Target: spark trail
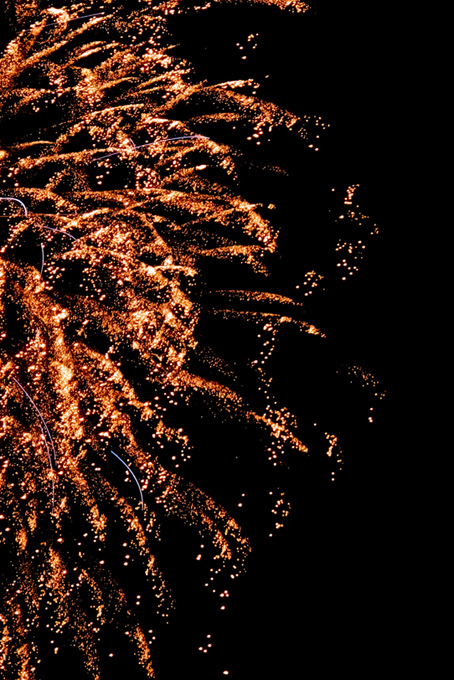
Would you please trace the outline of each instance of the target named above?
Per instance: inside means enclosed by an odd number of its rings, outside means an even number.
[[[9,566],[0,587],[0,670],[11,680],[43,680],[53,676],[55,658],[69,645],[80,658],[85,679],[102,680],[109,677],[107,648],[112,630],[118,631],[145,677],[154,678],[151,631],[169,619],[173,608],[172,589],[160,567],[157,547],[171,520],[202,541],[199,563],[211,590],[224,594],[243,569],[250,549],[237,510],[243,503],[227,508],[209,493],[213,456],[233,486],[243,479],[238,441],[249,440],[248,457],[272,479],[288,454],[304,455],[308,450],[294,417],[274,396],[268,369],[282,327],[290,326],[323,342],[324,332],[302,316],[301,305],[278,291],[240,290],[235,279],[221,292],[203,277],[207,266],[246,270],[261,281],[277,248],[277,229],[268,218],[268,196],[260,204],[242,195],[240,176],[250,166],[239,146],[226,142],[221,130],[258,141],[284,132],[309,148],[325,128],[320,116],[299,117],[257,97],[255,81],[200,82],[188,62],[175,56],[167,18],[186,9],[172,0],[104,3],[105,12],[89,0],[53,8],[51,2],[18,0],[5,9],[13,35],[0,60],[0,201],[19,204],[25,215],[19,220],[7,207],[0,234],[0,559]],[[202,315],[239,325],[248,352],[246,372],[197,336]],[[107,460],[112,453],[130,473],[140,492],[140,513],[119,490]],[[281,490],[271,510],[276,530],[289,510]],[[309,9],[303,1],[262,0],[267,4],[303,14]],[[331,427],[322,442],[332,461],[340,459]],[[306,276],[307,289],[314,289],[324,277],[311,270]],[[145,612],[139,608],[132,584],[149,600]],[[49,469],[52,481],[52,513],[47,512]],[[371,226],[357,210],[350,221]],[[47,231],[45,246],[38,238],[39,229]],[[207,444],[205,422],[211,423],[211,438]],[[350,190],[347,211],[356,209]],[[62,641],[49,652],[47,640]],[[112,556],[126,553],[120,566]],[[43,466],[43,439],[49,461]],[[33,409],[23,409],[24,395]]]

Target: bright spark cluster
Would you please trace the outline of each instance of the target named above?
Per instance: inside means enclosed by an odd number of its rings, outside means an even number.
[[[39,680],[42,657],[37,631],[45,631],[54,655],[59,655],[63,639],[72,641],[90,678],[101,678],[100,648],[106,626],[116,624],[134,649],[137,662],[154,678],[151,655],[154,629],[144,630],[134,610],[142,608],[143,591],[132,594],[123,586],[125,569],[141,569],[158,613],[167,618],[173,601],[154,554],[162,516],[174,516],[197,529],[204,542],[210,544],[213,563],[208,580],[224,609],[230,591],[213,585],[217,574],[227,569],[233,579],[241,572],[250,547],[235,519],[213,499],[176,471],[191,458],[191,442],[183,427],[169,416],[201,393],[216,408],[258,424],[269,436],[268,458],[274,462],[286,445],[307,451],[293,430],[291,415],[274,403],[264,369],[280,323],[294,323],[293,317],[255,309],[245,312],[267,334],[255,366],[268,402],[263,410],[254,410],[235,390],[189,371],[188,355],[197,349],[194,333],[200,311],[190,295],[198,279],[200,262],[207,259],[238,261],[258,272],[265,272],[264,255],[276,251],[276,232],[257,207],[236,193],[234,186],[240,154],[215,138],[218,124],[246,130],[255,142],[277,129],[290,129],[303,139],[308,137],[305,121],[255,96],[255,84],[237,80],[209,86],[192,81],[189,65],[169,55],[166,16],[179,11],[179,3],[138,0],[131,11],[126,4],[107,0],[100,4],[81,2],[55,8],[46,4],[16,2],[17,34],[1,56],[0,112],[8,127],[0,149],[0,366],[1,399],[0,545],[2,565],[7,563],[0,596],[1,669],[11,678]],[[292,300],[256,292],[226,291],[225,301],[242,298],[252,306],[276,302],[291,306]],[[266,3],[306,12],[305,2],[270,2]],[[167,467],[159,461],[163,450],[172,452]],[[122,477],[131,482],[127,495],[117,482]],[[320,333],[308,323],[298,322],[309,333]],[[238,311],[221,308],[218,313],[234,316]],[[114,550],[119,564],[109,563]]]

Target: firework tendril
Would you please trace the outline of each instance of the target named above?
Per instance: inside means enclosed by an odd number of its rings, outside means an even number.
[[[197,82],[189,65],[173,55],[166,18],[185,9],[178,0],[160,1],[55,3],[39,0],[7,3],[13,34],[0,59],[0,565],[6,565],[0,592],[0,668],[10,680],[42,680],[41,630],[69,640],[80,656],[87,678],[102,679],[103,630],[112,625],[124,633],[146,677],[154,677],[150,638],[134,608],[119,571],[107,557],[127,545],[126,564],[134,558],[153,597],[156,616],[168,618],[174,602],[155,553],[162,522],[169,516],[194,529],[210,547],[211,563],[233,577],[242,571],[250,544],[233,515],[182,472],[183,464],[198,453],[187,413],[216,412],[227,422],[243,423],[260,437],[267,465],[274,466],[285,450],[306,452],[291,415],[271,398],[262,358],[251,361],[260,393],[256,402],[224,362],[198,343],[196,333],[201,307],[196,294],[203,284],[203,263],[234,263],[263,275],[268,257],[276,251],[276,232],[260,206],[249,202],[237,190],[238,169],[244,161],[240,150],[217,134],[217,129],[249,127],[256,135],[283,130],[309,142],[311,123],[254,96],[254,82],[232,81],[216,85]],[[239,319],[261,330],[267,353],[280,325],[295,324],[303,332],[324,337],[315,326],[294,316],[294,300],[271,292],[233,290],[220,291],[209,312],[215,317]],[[299,1],[263,0],[267,4],[302,13],[308,6]],[[112,454],[125,466],[139,490],[122,479]],[[335,436],[329,434],[330,456],[336,458]],[[206,367],[198,372],[195,357]]]

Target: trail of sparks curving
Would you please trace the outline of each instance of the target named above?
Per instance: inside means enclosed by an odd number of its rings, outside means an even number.
[[[166,15],[180,9],[179,3],[138,0],[131,11],[121,3],[104,2],[104,11],[88,0],[54,9],[50,2],[16,3],[17,34],[7,46],[0,64],[0,199],[4,204],[0,249],[1,517],[2,564],[10,564],[0,595],[1,667],[11,679],[40,680],[41,649],[36,632],[48,622],[51,632],[72,638],[89,678],[101,678],[100,642],[105,626],[119,621],[149,678],[154,677],[149,640],[131,606],[125,589],[103,556],[111,534],[111,517],[118,517],[155,596],[157,610],[165,617],[172,605],[167,585],[152,551],[162,516],[176,516],[212,542],[213,558],[234,574],[241,570],[250,547],[237,522],[208,495],[161,462],[160,453],[168,449],[189,457],[191,442],[184,426],[168,416],[176,404],[190,406],[195,396],[230,418],[249,423],[268,438],[271,463],[285,447],[305,452],[287,411],[271,402],[257,411],[231,383],[193,373],[188,358],[198,351],[195,333],[199,310],[190,293],[200,274],[200,263],[209,260],[237,261],[263,273],[265,256],[276,251],[276,233],[259,209],[234,191],[241,153],[216,138],[216,124],[246,125],[258,134],[286,128],[308,138],[307,126],[295,116],[249,94],[250,82],[235,81],[212,85],[191,82],[191,67],[169,54]],[[273,294],[230,290],[222,292],[233,308],[219,307],[213,313],[249,318],[273,337],[281,323],[297,323],[304,332],[323,335],[313,325],[279,313],[234,309],[235,300],[294,305],[293,300]],[[111,453],[128,469],[140,492],[140,505],[122,494],[108,468]],[[96,559],[70,560],[79,536],[89,536],[98,553]],[[268,0],[271,4],[304,12],[308,5]],[[262,385],[267,382],[259,361],[255,367]],[[204,171],[215,170],[215,181]],[[33,409],[24,407],[24,394]],[[87,590],[93,606],[87,606]]]

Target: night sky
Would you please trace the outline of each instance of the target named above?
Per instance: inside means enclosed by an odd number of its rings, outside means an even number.
[[[283,397],[302,420],[310,407],[334,412],[346,443],[345,468],[333,486],[314,464],[296,466],[289,483],[293,511],[280,535],[270,540],[256,540],[248,567],[231,602],[231,610],[219,625],[217,662],[224,660],[234,678],[313,678],[342,672],[354,677],[369,677],[371,673],[386,672],[393,658],[398,665],[405,653],[400,631],[411,609],[411,583],[403,566],[413,530],[404,528],[406,490],[401,484],[408,462],[399,418],[408,406],[408,365],[405,357],[410,309],[404,291],[409,274],[404,251],[411,252],[409,190],[404,109],[409,83],[401,74],[404,68],[400,47],[405,43],[399,13],[389,6],[346,1],[342,3],[312,2],[316,14],[294,18],[266,8],[216,8],[189,26],[176,20],[175,31],[201,76],[213,80],[236,76],[269,74],[261,94],[300,114],[319,113],[332,124],[316,162],[294,154],[296,149],[276,150],[280,160],[290,168],[288,181],[282,188],[281,266],[275,275],[286,277],[308,253],[323,252],[323,238],[311,224],[322,203],[326,186],[342,186],[347,182],[359,182],[361,205],[379,224],[380,234],[371,244],[359,273],[344,285],[339,285],[314,311],[321,326],[329,329],[330,342],[327,354],[311,357],[316,364],[309,378],[321,386],[316,407],[304,397],[307,368],[292,359],[301,346],[299,338],[287,337],[286,354],[275,367]],[[332,391],[330,370],[342,360],[363,365],[377,377],[388,393],[372,425],[357,415],[364,409],[362,395]],[[241,53],[232,46],[232,34],[240,38],[255,28],[262,38],[258,52],[241,65]],[[167,678],[180,677],[186,666],[174,657],[172,643],[165,663],[177,663]],[[217,678],[207,658],[192,677]],[[314,206],[301,205],[300,192],[302,184],[310,185]],[[219,33],[211,28],[230,26]],[[303,233],[296,224],[308,225]]]

